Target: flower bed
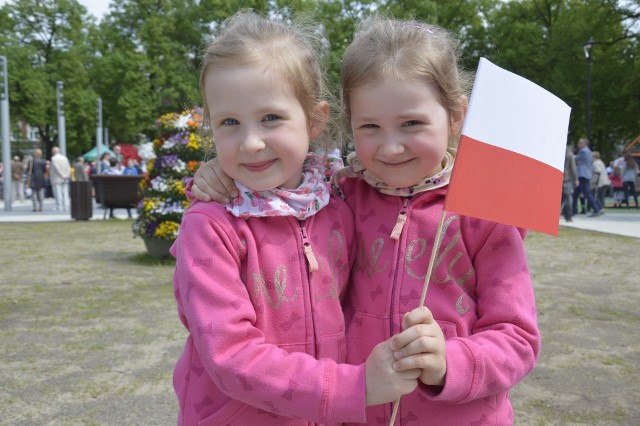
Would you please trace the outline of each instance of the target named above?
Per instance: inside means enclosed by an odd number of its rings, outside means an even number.
[[[147,173],[141,184],[143,197],[138,206],[138,217],[132,226],[134,235],[146,238],[155,238],[172,241],[177,237],[183,213],[187,209],[189,202],[185,195],[185,186],[188,179],[193,176],[203,160],[207,149],[211,148],[212,142],[209,138],[205,138],[200,131],[202,123],[202,113],[200,109],[193,109],[179,113],[171,113],[161,116],[156,122],[157,136],[153,142],[155,157],[147,163]]]

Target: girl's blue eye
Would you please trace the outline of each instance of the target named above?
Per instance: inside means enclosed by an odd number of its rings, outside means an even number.
[[[239,124],[239,123],[236,119],[232,118],[227,118],[221,122],[222,125],[229,126],[235,125]]]
[[[410,120],[406,122],[402,125],[405,127],[413,126],[421,124],[419,121],[415,120]]]
[[[267,114],[263,119],[263,121],[274,121],[279,119],[280,118],[278,115],[274,114]]]

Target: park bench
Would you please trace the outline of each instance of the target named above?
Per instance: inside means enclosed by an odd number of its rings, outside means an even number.
[[[103,219],[105,219],[109,210],[116,208],[136,208],[142,196],[140,190],[140,181],[145,177],[142,175],[129,175],[125,176],[119,175],[94,175],[90,177],[93,183],[95,191],[96,202],[100,203],[105,210]]]

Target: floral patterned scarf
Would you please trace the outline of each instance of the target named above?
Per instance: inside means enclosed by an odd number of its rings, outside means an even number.
[[[453,167],[457,150],[454,148],[450,148],[446,151],[442,164],[443,169],[433,176],[427,177],[421,180],[412,186],[404,188],[394,188],[389,186],[384,182],[371,174],[361,164],[355,152],[351,153],[347,158],[348,166],[339,171],[333,181],[336,186],[338,177],[351,177],[362,176],[365,181],[371,186],[384,194],[405,197],[410,197],[416,194],[442,187],[448,185]]]
[[[312,216],[329,203],[331,188],[329,181],[334,172],[344,166],[337,150],[333,150],[326,155],[322,152],[308,154],[302,168],[303,177],[302,182],[297,189],[276,189],[264,191],[255,191],[236,181],[240,195],[225,206],[228,211],[235,216],[245,218],[253,217],[292,216],[302,220]]]

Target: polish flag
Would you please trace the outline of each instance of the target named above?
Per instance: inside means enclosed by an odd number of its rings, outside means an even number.
[[[448,211],[554,235],[558,234],[561,195],[570,107],[554,95],[530,81],[496,66],[486,59],[481,57],[474,84],[444,208]]]

